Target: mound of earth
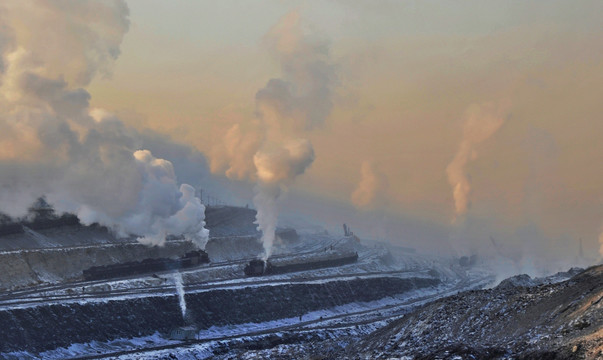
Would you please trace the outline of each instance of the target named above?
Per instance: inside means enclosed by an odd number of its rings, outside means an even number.
[[[470,291],[436,301],[423,306],[373,333],[361,341],[347,348],[345,358],[356,359],[385,359],[392,358],[427,359],[603,359],[603,264],[588,269],[563,282],[533,285],[534,281],[525,276],[512,278],[493,289]]]

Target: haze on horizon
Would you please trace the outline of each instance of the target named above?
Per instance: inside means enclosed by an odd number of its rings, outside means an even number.
[[[599,99],[603,89],[603,4],[599,1],[502,1],[432,2],[418,1],[240,2],[132,0],[114,3],[122,22],[111,23],[108,13],[87,13],[89,24],[109,23],[91,32],[111,45],[99,53],[112,55],[94,59],[98,69],[84,74],[90,77],[82,81],[79,61],[60,63],[67,55],[53,55],[45,65],[45,77],[64,80],[68,89],[86,89],[91,109],[99,108],[145,138],[144,145],[164,141],[163,150],[185,145],[195,150],[151,152],[173,163],[179,181],[208,188],[229,203],[252,203],[254,185],[259,181],[286,189],[280,202],[281,223],[299,221],[298,217],[333,229],[345,221],[363,236],[445,253],[502,252],[526,268],[535,258],[544,263],[556,258],[574,265],[581,239],[584,253],[597,262],[603,252],[603,102]],[[44,47],[44,37],[60,40],[62,18],[60,11],[39,42],[27,42],[38,35],[35,28],[14,19],[0,19],[12,26],[15,43]],[[29,152],[0,152],[0,165],[28,158]],[[15,51],[0,35],[1,64],[9,64]],[[20,11],[38,11],[45,1],[30,1]],[[74,43],[90,40],[74,35]],[[268,172],[258,170],[269,161]],[[500,248],[494,250],[491,236]]]

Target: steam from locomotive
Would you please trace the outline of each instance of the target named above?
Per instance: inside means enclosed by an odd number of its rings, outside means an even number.
[[[299,12],[295,11],[284,16],[279,23],[270,30],[264,39],[264,43],[267,49],[281,65],[281,77],[271,79],[256,93],[256,121],[249,127],[245,129],[239,124],[234,125],[226,134],[222,142],[214,150],[212,158],[212,171],[224,170],[227,176],[240,179],[251,178],[257,182],[253,201],[257,211],[256,223],[261,231],[264,250],[262,257],[266,259],[271,255],[278,219],[278,199],[312,163],[315,158],[313,146],[304,134],[324,123],[332,108],[333,87],[335,80],[334,69],[329,60],[329,49],[326,42],[312,39],[305,32],[301,24]]]

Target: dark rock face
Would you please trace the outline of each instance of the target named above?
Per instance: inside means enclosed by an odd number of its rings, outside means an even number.
[[[457,356],[464,358],[498,359],[504,356],[519,359],[603,359],[603,265],[586,270],[565,282],[530,286],[531,280],[526,276],[514,277],[494,289],[470,291],[435,301],[421,307],[368,336],[346,350],[349,359],[362,359],[366,358],[383,359],[392,357],[411,356],[415,359],[451,359]]]
[[[117,338],[149,335],[155,332],[166,333],[174,327],[184,325],[176,296],[154,296],[142,298],[117,300],[82,304],[50,305],[0,311],[0,352],[23,350],[36,352],[94,340],[103,341]],[[371,301],[415,289],[437,285],[440,280],[427,278],[402,279],[393,277],[371,278],[313,284],[291,284],[280,286],[266,286],[224,290],[218,290],[186,294],[187,308],[196,325],[201,329],[222,325],[264,321],[297,316],[302,313],[342,305],[356,301]]]
[[[52,214],[39,216],[41,215],[39,214],[31,219],[17,220],[13,220],[1,214],[0,215],[4,220],[0,220],[0,236],[14,234],[19,234],[24,232],[23,225],[34,230],[41,230],[60,227],[63,226],[82,226],[76,216],[72,214],[65,214],[58,216]],[[98,228],[102,228],[95,224],[94,227]],[[106,228],[103,228],[106,232]]]
[[[252,209],[232,206],[206,206],[205,217],[206,227],[210,232],[210,237],[226,237],[231,236],[254,235],[259,234],[254,223],[256,214],[256,211]]]
[[[113,301],[85,304],[76,304],[43,306],[5,311],[0,311],[0,321],[3,325],[0,329],[0,333],[3,340],[0,344],[0,351],[4,352],[21,349],[33,351],[39,351],[68,345],[72,343],[85,342],[95,339],[101,341],[124,336],[133,336],[153,333],[152,328],[161,331],[167,331],[172,327],[181,325],[182,320],[177,297],[154,297],[152,298],[132,299],[124,301]]]
[[[35,250],[15,252],[5,252],[0,255],[0,289],[20,287],[45,282],[49,278],[55,278],[58,283],[60,278],[66,280],[82,278],[82,271],[93,266],[100,266],[117,263],[121,263],[148,258],[160,258],[179,257],[195,248],[193,243],[185,241],[167,242],[164,247],[150,247],[137,243],[131,243],[105,247],[76,247],[63,249],[59,248],[40,251]]]

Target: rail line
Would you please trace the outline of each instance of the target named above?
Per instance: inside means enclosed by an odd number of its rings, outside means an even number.
[[[152,274],[159,276],[168,276],[174,272],[172,271],[157,272],[144,274],[138,274],[130,276],[110,279],[92,280],[93,281],[81,280],[50,285],[46,285],[20,290],[16,290],[0,295],[0,307],[12,300],[30,297],[44,297],[37,302],[48,301],[50,297],[58,297],[61,295],[56,295],[48,296],[43,293],[63,291],[69,291],[70,289],[85,288],[123,281],[149,278],[148,277]],[[192,268],[183,269],[182,273],[201,271],[216,270],[220,268],[228,268],[247,263],[256,257],[251,257],[236,260],[216,262]],[[82,292],[78,294],[80,298],[86,298],[97,297],[101,295],[110,293],[116,295],[123,294],[123,291],[132,292],[138,288],[130,288],[126,290],[122,289],[115,289],[107,291],[96,291],[89,293]],[[285,259],[315,254],[320,254],[320,252],[312,250],[293,254],[281,254],[273,256],[274,259]],[[164,286],[145,286],[138,289],[150,289],[157,290]],[[242,275],[241,276],[227,279],[222,279],[217,281],[227,281],[247,278]],[[62,295],[66,299],[71,298],[77,300],[75,295]],[[238,285],[248,284],[251,282],[243,282]],[[184,288],[197,285],[195,284],[190,284]],[[173,288],[173,286],[165,285],[166,288]],[[325,248],[324,243],[320,248]],[[327,244],[327,248],[332,245]]]
[[[27,306],[35,306],[41,304],[79,302],[83,300],[109,300],[113,298],[128,297],[144,297],[149,295],[160,296],[169,296],[176,295],[173,283],[163,285],[121,289],[115,289],[103,291],[97,291],[90,293],[83,293],[75,295],[70,294],[60,295],[45,295],[41,294],[34,297],[24,298],[21,296],[10,297],[10,296],[0,299],[0,309]],[[243,281],[226,281],[192,284],[188,284],[184,286],[186,294],[240,287],[299,283],[322,281],[330,281],[347,280],[351,278],[357,278],[386,277],[407,274],[416,274],[418,278],[427,275],[427,270],[422,271],[408,270],[395,270],[397,271],[355,273],[314,276],[276,279],[270,276],[263,277],[258,279]]]
[[[238,334],[184,341],[179,343],[127,350],[101,354],[78,356],[70,358],[74,360],[83,360],[102,359],[130,355],[141,355],[147,352],[183,348],[189,348],[200,344],[218,341],[226,341],[240,338],[253,337],[272,334],[284,331],[300,330],[301,331],[308,331],[331,330],[359,325],[364,325],[385,320],[392,317],[392,312],[398,311],[448,296],[462,290],[468,290],[485,285],[493,279],[490,275],[472,281],[465,279],[461,281],[454,286],[438,293],[416,298],[410,299],[397,304],[390,304],[375,308],[331,316],[312,320],[304,321],[294,324],[279,326],[266,329]],[[352,321],[334,325],[327,325],[308,328],[307,325],[319,324],[332,321],[374,313],[378,314],[385,311],[390,312],[390,315],[378,315],[370,319]]]

